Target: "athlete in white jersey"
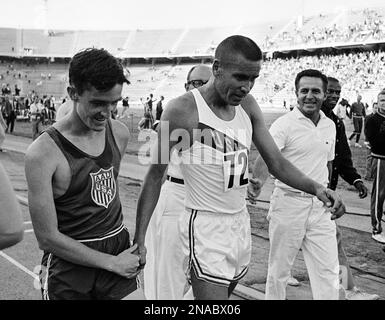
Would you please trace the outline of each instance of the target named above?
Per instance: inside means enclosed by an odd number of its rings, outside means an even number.
[[[337,194],[307,177],[282,156],[266,127],[261,110],[253,97],[249,94],[260,71],[263,53],[251,39],[241,36],[231,36],[222,41],[217,47],[212,68],[213,76],[207,84],[197,89],[199,92],[189,92],[170,101],[162,115],[157,145],[157,162],[149,167],[138,202],[135,238],[142,264],[146,262],[145,235],[148,224],[159,197],[163,177],[167,168],[169,156],[175,149],[179,151],[183,160],[182,169],[185,182],[187,212],[180,218],[180,227],[186,262],[186,269],[191,282],[195,299],[210,299],[227,300],[239,279],[247,272],[250,255],[250,224],[245,201],[248,172],[248,156],[251,139],[273,175],[288,185],[314,195],[331,208],[332,218],[336,218],[344,214],[344,207],[341,200]]]
[[[183,268],[183,254],[181,244],[179,237],[178,222],[178,218],[184,211],[185,190],[183,176],[179,164],[180,162],[176,151],[174,151],[171,156],[170,162],[168,167],[166,180],[163,184],[157,205],[151,218],[147,231],[145,241],[147,245],[147,262],[144,269],[144,288],[146,299],[153,300],[179,300],[183,298],[187,282]],[[212,74],[210,67],[202,64],[193,67],[189,72],[187,76],[187,81],[185,85],[186,91],[199,87],[207,83]]]
[[[207,104],[199,91],[196,89],[192,91],[198,113],[198,128],[202,130],[202,135],[195,137],[192,146],[188,149],[181,152],[182,158],[182,170],[186,185],[186,213],[181,216],[180,223],[182,243],[186,258],[185,265],[188,272],[192,267],[197,278],[208,282],[227,286],[243,277],[247,271],[251,253],[251,239],[249,215],[246,208],[245,196],[248,183],[248,156],[250,151],[252,136],[252,124],[249,116],[241,106],[236,106],[234,118],[227,121],[217,117]],[[214,252],[206,249],[215,248]]]

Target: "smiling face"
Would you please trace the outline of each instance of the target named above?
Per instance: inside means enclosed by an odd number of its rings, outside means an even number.
[[[336,106],[338,101],[339,101],[341,92],[341,86],[338,81],[330,80],[328,82],[326,94],[326,99],[325,104],[331,111]]]
[[[304,76],[300,79],[298,84],[298,88],[296,92],[299,110],[307,117],[311,119],[315,119],[319,116],[319,112],[321,108],[322,104],[326,98],[323,85],[322,79],[320,78]]]
[[[241,102],[251,90],[253,88],[255,81],[259,76],[262,61],[253,61],[246,59],[242,54],[235,54],[226,58],[226,61],[214,61],[213,69],[215,78],[214,85],[221,100],[226,104],[235,106],[240,104]]]
[[[85,126],[91,130],[98,131],[102,131],[105,127],[109,118],[110,118],[112,110],[114,110],[118,102],[122,99],[121,95],[122,91],[122,84],[116,84],[112,89],[105,91],[99,91],[92,86],[83,91],[82,95],[79,95],[76,101],[77,103],[77,108],[76,108],[78,116]]]

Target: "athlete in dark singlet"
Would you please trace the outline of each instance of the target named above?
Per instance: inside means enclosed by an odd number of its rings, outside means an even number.
[[[127,83],[121,64],[104,49],[87,49],[75,55],[70,63],[68,92],[75,105],[70,115],[57,122],[44,133],[29,147],[26,157],[26,172],[30,212],[39,247],[44,251],[42,265],[46,267],[41,277],[43,299],[103,299],[144,298],[137,286],[137,275],[139,271],[139,257],[133,253],[137,246],[131,247],[129,233],[123,223],[122,207],[120,202],[117,178],[119,173],[120,163],[129,139],[128,129],[120,122],[111,119],[111,112],[121,98],[123,84]]]

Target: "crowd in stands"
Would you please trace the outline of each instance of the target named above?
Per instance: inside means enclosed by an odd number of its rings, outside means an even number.
[[[365,9],[356,13],[361,18],[356,21],[351,21],[351,23],[346,23],[346,18],[342,17],[328,25],[319,24],[308,29],[305,24],[301,26],[297,25],[292,32],[285,31],[281,32],[273,41],[271,38],[265,39],[264,48],[269,49],[285,46],[301,45],[305,44],[310,45],[329,44],[333,42],[352,42],[363,41],[367,39],[380,40],[385,38],[385,18],[375,10],[371,9]],[[324,17],[321,13],[318,18]]]
[[[264,81],[266,89],[266,97],[259,97],[263,101],[267,99],[268,95],[274,95],[283,90],[289,95],[294,93],[294,83],[292,80],[299,71],[305,69],[310,68],[319,69],[327,75],[332,75],[341,80],[342,86],[342,97],[347,99],[348,101],[356,97],[356,93],[368,89],[380,87],[385,87],[385,52],[372,52],[365,52],[336,55],[306,56],[297,58],[283,59],[269,59],[264,62],[261,72],[261,77]],[[273,90],[273,94],[268,92]]]

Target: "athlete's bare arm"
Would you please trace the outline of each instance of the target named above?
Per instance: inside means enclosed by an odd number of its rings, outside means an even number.
[[[339,196],[331,190],[327,189],[323,186],[315,181],[309,178],[293,165],[291,162],[284,158],[276,145],[265,124],[262,112],[254,98],[249,94],[241,105],[249,115],[253,126],[253,141],[272,175],[284,183],[294,188],[316,196],[329,207],[331,207],[332,219],[338,218],[344,214],[345,208]]]
[[[141,264],[145,265],[145,252],[144,243],[147,227],[158,200],[162,183],[162,178],[168,166],[163,159],[168,158],[176,141],[170,141],[170,135],[174,130],[181,129],[186,130],[192,138],[192,128],[197,127],[198,121],[198,116],[193,96],[190,92],[182,96],[170,101],[162,114],[158,134],[158,140],[154,149],[157,153],[156,158],[158,163],[150,165],[144,180],[142,189],[139,196],[136,220],[136,229],[134,243],[138,243],[139,252],[141,255]],[[168,125],[169,134],[162,131]]]
[[[0,250],[4,249],[13,245],[21,241],[23,237],[23,227],[21,210],[15,195],[10,181],[2,165],[0,164],[0,233]]]
[[[25,162],[25,172],[27,177],[29,206],[30,212],[35,233],[41,250],[47,251],[64,259],[80,265],[104,269],[128,278],[134,277],[138,272],[137,267],[139,266],[138,257],[130,252],[136,250],[135,246],[129,249],[116,256],[105,254],[89,248],[81,243],[59,232],[54,199],[53,183],[56,185],[55,192],[65,192],[65,190],[59,190],[61,175],[65,172],[66,168],[62,166],[68,165],[64,156],[46,132],[36,140],[27,150]]]

